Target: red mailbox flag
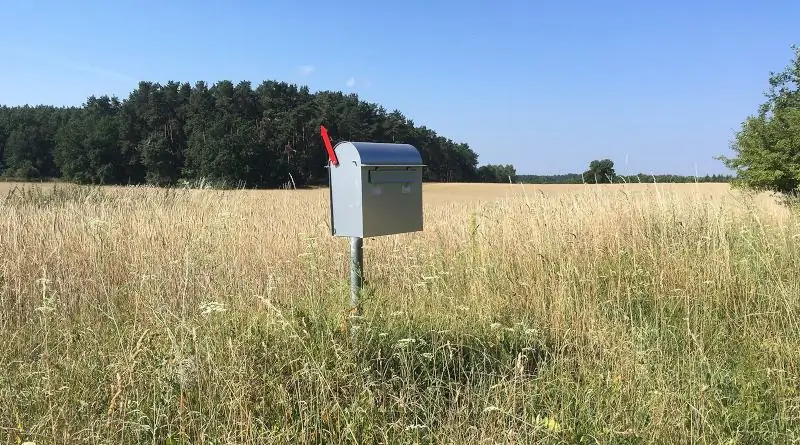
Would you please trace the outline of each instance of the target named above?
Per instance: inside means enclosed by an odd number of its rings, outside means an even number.
[[[329,158],[331,162],[334,166],[338,166],[338,160],[331,144],[331,142],[326,129],[322,124],[320,128],[321,135],[323,139]]]

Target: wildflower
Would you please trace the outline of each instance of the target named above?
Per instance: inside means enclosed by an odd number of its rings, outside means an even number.
[[[110,225],[107,221],[95,218],[91,219],[87,222],[88,227],[92,230],[98,231],[102,230],[106,228]]]
[[[547,417],[541,418],[537,415],[537,423],[539,423],[545,428],[550,431],[554,432],[558,432],[561,428],[557,421],[551,417]]]
[[[201,310],[201,315],[207,316],[213,313],[219,313],[227,311],[225,304],[219,302],[211,301],[209,302],[203,303],[199,306]]]

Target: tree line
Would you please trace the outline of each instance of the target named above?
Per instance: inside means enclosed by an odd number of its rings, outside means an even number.
[[[424,126],[418,126],[398,110],[388,111],[379,105],[360,100],[356,94],[328,91],[311,93],[308,87],[268,80],[253,88],[247,80],[234,84],[228,80],[209,85],[201,81],[193,85],[171,81],[164,84],[143,82],[123,101],[114,96],[91,96],[81,107],[29,106],[0,108],[0,176],[20,180],[61,179],[77,183],[170,185],[182,181],[204,180],[226,186],[277,188],[292,181],[297,186],[327,184],[327,156],[319,131],[324,124],[335,144],[338,140],[363,140],[412,144],[419,149],[425,165],[424,181],[472,182],[481,180],[477,154],[465,143],[457,143]]]
[[[478,168],[478,178],[480,182],[488,182],[492,183],[511,182],[533,184],[579,184],[653,182],[660,183],[689,183],[693,182],[708,183],[726,183],[734,180],[734,176],[718,174],[701,176],[692,176],[669,174],[647,174],[641,173],[634,175],[620,175],[615,172],[613,160],[608,159],[590,161],[588,170],[582,173],[575,173],[544,175],[528,174],[517,174],[515,167],[511,165],[486,165]]]
[[[647,174],[641,173],[634,175],[621,175],[616,173],[613,161],[609,159],[591,160],[588,170],[581,173],[576,173],[545,175],[535,175],[531,174],[514,176],[517,182],[533,184],[585,184],[622,183],[643,183],[647,182],[666,183],[688,183],[692,182],[711,183],[722,183],[731,182],[735,177],[728,175],[719,175],[691,176],[668,174]],[[496,169],[498,166],[491,166],[490,170]],[[513,169],[511,165],[505,167]]]
[[[691,176],[667,174],[648,174],[641,173],[634,175],[615,175],[613,183],[690,183],[694,182],[705,183],[727,183],[732,181],[735,177],[728,175],[717,175]],[[610,181],[597,181],[592,177],[588,177],[584,174],[576,173],[571,173],[567,174],[541,175],[517,175],[517,181],[521,183],[536,184],[581,184],[610,183]]]
[[[193,85],[171,81],[164,84],[143,81],[123,100],[113,96],[91,96],[79,107],[30,106],[0,107],[0,178],[19,180],[61,179],[75,183],[172,185],[184,181],[200,181],[221,186],[272,188],[291,184],[298,186],[327,184],[327,155],[318,129],[324,124],[334,142],[345,140],[409,143],[419,149],[424,163],[424,180],[442,182],[512,182],[564,184],[619,182],[729,182],[733,176],[714,175],[697,178],[677,175],[615,175],[610,159],[591,161],[589,171],[562,175],[519,175],[513,165],[478,165],[478,156],[466,143],[453,141],[424,126],[418,126],[398,110],[388,111],[380,105],[360,100],[357,95],[331,91],[311,93],[307,87],[276,81],[264,81],[254,89],[248,81],[236,83],[226,80],[210,85],[200,80]],[[739,166],[733,161],[728,161],[730,168]]]

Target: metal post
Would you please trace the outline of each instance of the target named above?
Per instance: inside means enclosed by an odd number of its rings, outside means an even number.
[[[363,238],[359,237],[350,237],[351,269],[350,282],[351,280],[351,319],[354,317],[360,317],[361,313],[361,309],[359,305],[359,297],[363,282]]]

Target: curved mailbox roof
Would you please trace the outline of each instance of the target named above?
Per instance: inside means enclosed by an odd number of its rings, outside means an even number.
[[[334,149],[340,161],[347,160],[347,161],[354,160],[363,166],[416,166],[423,165],[421,156],[418,150],[413,146],[409,144],[383,143],[363,142],[340,142]]]

